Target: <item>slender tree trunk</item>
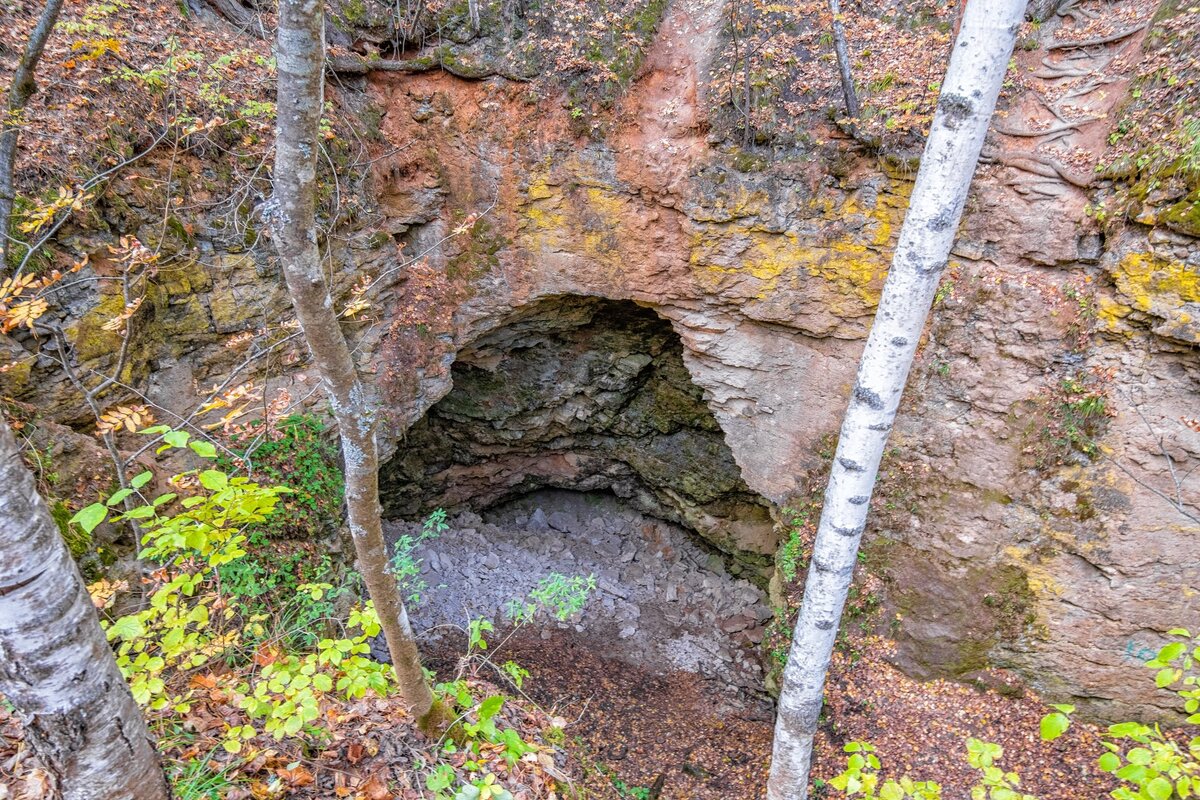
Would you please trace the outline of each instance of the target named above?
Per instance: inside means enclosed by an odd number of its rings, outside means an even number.
[[[8,240],[12,210],[15,199],[14,172],[18,140],[23,112],[29,100],[36,91],[35,72],[46,43],[59,15],[64,0],[48,0],[39,19],[26,44],[25,50],[18,62],[8,96],[8,101],[4,116],[0,118],[0,274],[5,272],[9,244]]]
[[[79,573],[42,499],[37,495],[34,479],[22,462],[12,431],[0,420],[0,691],[22,716],[28,746],[55,780],[64,800],[166,800],[168,787],[138,708],[120,672]]]
[[[804,800],[807,796],[812,742],[822,704],[825,678],[852,576],[881,456],[892,427],[918,341],[949,254],[979,154],[1012,51],[1026,0],[971,0],[944,81],[934,121],[876,316],[862,358],[839,438],[780,697],[768,794],[769,800]]]
[[[839,69],[841,85],[848,118],[852,120],[857,120],[860,114],[860,108],[854,85],[844,27],[841,19],[840,0],[829,0],[830,9],[832,14],[832,28],[835,52]]]
[[[378,490],[377,405],[359,376],[337,318],[322,271],[315,224],[316,165],[323,100],[324,45],[321,3],[316,0],[280,0],[276,55],[278,76],[276,157],[273,176],[274,194],[267,216],[291,297],[338,425],[345,464],[345,492],[349,525],[360,571],[376,607],[402,693],[422,727],[438,727],[442,710],[434,702],[396,581],[387,570],[387,556],[382,530]]]
[[[751,61],[753,53],[752,43],[755,31],[755,0],[747,0],[746,29],[744,37],[746,44],[743,62],[743,94],[745,125],[743,132],[742,148],[748,148],[753,140],[752,123],[752,116],[754,108],[751,74]]]

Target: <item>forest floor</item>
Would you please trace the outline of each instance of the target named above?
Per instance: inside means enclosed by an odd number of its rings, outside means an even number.
[[[730,574],[676,526],[638,514],[609,496],[543,491],[486,515],[455,518],[452,529],[414,550],[424,566],[422,600],[413,613],[415,626],[433,633],[465,624],[466,617],[479,614],[499,620],[503,597],[521,597],[540,576],[550,572],[596,573],[601,581],[582,612],[568,620],[493,632],[489,659],[496,664],[512,659],[530,672],[523,691],[553,717],[567,720],[564,742],[575,778],[591,798],[733,799],[761,797],[770,755],[773,710],[747,682],[760,671],[749,664],[762,659],[759,633],[747,638],[740,620],[755,620],[764,600],[749,582]],[[830,674],[826,716],[817,743],[815,776],[824,782],[840,772],[847,759],[841,748],[849,741],[868,741],[876,746],[887,776],[939,781],[945,800],[967,800],[979,774],[966,763],[966,738],[979,738],[1005,747],[1001,766],[1021,774],[1024,790],[1044,800],[1100,800],[1114,786],[1109,776],[1094,767],[1102,749],[1096,727],[1077,723],[1056,743],[1041,742],[1038,722],[1050,709],[1034,695],[1015,688],[1003,694],[949,681],[919,682],[892,667],[888,641],[860,633],[843,641]],[[461,635],[450,635],[425,643],[425,652],[443,677],[450,675],[466,645]],[[470,586],[470,609],[450,586]],[[711,655],[709,664],[680,656],[690,650]],[[394,522],[390,537],[418,528]],[[837,796],[819,789],[815,798]],[[687,640],[689,650],[670,645]],[[1003,675],[989,683],[1004,686]]]
[[[520,800],[584,797],[602,800],[735,800],[762,797],[770,755],[773,710],[761,687],[764,594],[676,527],[620,506],[613,498],[546,492],[485,516],[460,515],[438,536],[412,548],[414,589],[422,595],[412,614],[428,664],[445,683],[463,677],[475,703],[500,694],[510,695],[495,720],[511,729],[532,749],[516,757],[498,743],[479,740],[476,754],[418,734],[398,697],[339,700],[331,694],[323,705],[322,734],[276,741],[261,735],[236,757],[219,748],[226,727],[245,722],[229,688],[237,676],[225,668],[179,676],[196,690],[192,710],[181,723],[155,729],[180,800],[216,800],[449,798],[456,787],[491,773]],[[1020,773],[1024,790],[1043,800],[1101,800],[1112,787],[1094,761],[1103,752],[1095,727],[1077,723],[1058,742],[1042,743],[1037,730],[1047,707],[1031,694],[1006,695],[947,681],[917,682],[890,665],[888,642],[863,633],[846,639],[834,658],[813,775],[823,783],[841,771],[847,741],[871,741],[888,775],[940,782],[945,800],[968,800],[976,775],[966,762],[966,738],[975,737],[1003,745],[1002,767]],[[597,585],[583,607],[563,621],[538,617],[514,628],[503,623],[505,601],[524,597],[545,574],[596,575]],[[15,716],[0,702],[0,800],[53,798],[46,774],[36,767]],[[467,619],[495,619],[496,629],[485,634],[490,647],[465,660]],[[499,667],[510,660],[529,672],[517,688]],[[449,790],[436,795],[427,782],[440,771],[450,779]],[[391,539],[421,531],[418,525],[391,523]],[[838,796],[819,782],[815,799]]]
[[[572,632],[557,632],[547,641],[534,634],[517,634],[496,657],[513,659],[531,672],[524,687],[527,695],[558,718],[567,720],[565,744],[573,777],[591,799],[738,800],[764,796],[772,739],[772,722],[758,714],[718,707],[712,682],[687,671],[662,672],[605,656],[595,643]],[[872,742],[888,776],[940,782],[945,800],[967,800],[979,774],[966,763],[966,740],[971,736],[1003,746],[1002,768],[1019,773],[1023,790],[1042,800],[1102,800],[1116,784],[1094,766],[1103,751],[1096,726],[1076,722],[1060,740],[1046,744],[1039,737],[1039,721],[1050,709],[1030,692],[1014,698],[950,681],[921,682],[909,678],[887,662],[887,642],[873,640],[860,643],[869,649],[856,657],[838,653],[830,677],[825,718],[816,742],[814,776],[823,783],[839,773],[847,761],[842,746],[851,741]],[[438,648],[431,662],[444,670],[452,665],[456,650]],[[818,783],[814,799],[843,796]]]
[[[729,800],[762,797],[771,748],[772,722],[753,715],[716,711],[707,681],[686,671],[663,674],[607,658],[569,634],[558,634],[548,643],[530,637],[514,640],[509,655],[531,671],[527,692],[540,703],[553,704],[554,713],[573,721],[567,728],[566,745],[589,797]],[[1103,751],[1095,727],[1076,723],[1062,739],[1048,745],[1039,739],[1039,720],[1049,710],[1033,694],[1013,698],[947,681],[919,682],[908,678],[886,662],[886,646],[876,641],[869,652],[854,660],[840,653],[830,678],[826,717],[817,740],[814,776],[825,781],[842,771],[846,758],[841,746],[850,741],[873,742],[888,776],[935,780],[942,785],[945,800],[967,800],[978,775],[966,762],[966,738],[973,736],[1004,746],[1003,767],[1020,773],[1024,790],[1043,800],[1101,800],[1114,785],[1109,776],[1096,769],[1095,760]],[[831,790],[817,790],[816,799],[841,796]]]

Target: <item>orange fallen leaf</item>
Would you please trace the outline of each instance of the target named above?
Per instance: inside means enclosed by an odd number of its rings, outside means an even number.
[[[388,788],[386,781],[380,773],[375,773],[367,782],[359,787],[359,792],[369,800],[391,800],[392,794]]]

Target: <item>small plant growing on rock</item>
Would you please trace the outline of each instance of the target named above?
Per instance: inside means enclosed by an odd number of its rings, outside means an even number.
[[[596,575],[566,577],[558,573],[552,573],[539,582],[538,586],[530,592],[530,597],[537,603],[545,607],[550,614],[560,621],[564,621],[582,610],[590,593],[596,588]]]
[[[551,573],[539,581],[536,587],[529,593],[529,601],[510,600],[506,605],[504,614],[517,626],[533,621],[539,608],[543,608],[558,621],[565,621],[582,610],[590,594],[596,587],[595,575],[568,577],[559,573]]]
[[[421,533],[416,536],[405,534],[399,537],[393,545],[393,555],[389,563],[389,568],[406,597],[406,602],[416,604],[420,602],[422,592],[428,588],[427,583],[419,576],[422,560],[415,557],[414,552],[417,546],[426,541],[436,538],[449,529],[445,509],[437,508],[423,523]]]

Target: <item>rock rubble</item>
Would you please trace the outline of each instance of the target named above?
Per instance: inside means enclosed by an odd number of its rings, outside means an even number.
[[[420,600],[408,607],[415,629],[423,640],[439,639],[475,618],[489,618],[500,628],[505,627],[510,603],[524,601],[541,580],[556,572],[568,577],[594,575],[596,586],[581,611],[562,622],[541,609],[531,624],[547,640],[555,628],[587,637],[605,655],[663,671],[686,670],[715,681],[731,697],[762,694],[763,667],[757,652],[771,614],[765,593],[749,582],[726,573],[720,557],[704,548],[691,533],[676,525],[640,514],[609,494],[549,490],[532,494],[490,511],[483,518],[469,511],[451,519],[449,531],[419,544],[412,555],[420,561]],[[389,522],[388,540],[420,535],[421,523]]]

